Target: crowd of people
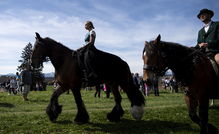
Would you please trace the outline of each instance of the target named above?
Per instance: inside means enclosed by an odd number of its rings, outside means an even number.
[[[5,82],[4,85],[3,85],[8,93],[8,95],[12,95],[21,94],[23,98],[24,101],[28,101],[28,98],[27,97],[30,90],[30,88],[32,84],[32,75],[30,71],[29,72],[29,67],[25,67],[25,69],[19,74],[17,71],[16,74],[17,75],[9,77],[8,81]]]
[[[171,93],[172,92],[176,92],[177,93],[178,92],[179,84],[180,83],[177,83],[176,79],[172,76],[166,76],[168,77],[164,77],[162,80],[162,84],[164,89],[169,89]]]
[[[96,85],[95,88],[96,91],[95,92],[94,97],[99,97],[100,98],[101,91],[104,91],[106,95],[106,98],[109,98],[110,96],[111,91],[109,86],[106,84],[99,84],[101,85]]]
[[[147,96],[149,95],[149,91],[152,90],[153,90],[155,96],[159,96],[159,92],[158,81],[159,83],[158,78],[155,74],[152,81],[151,79],[151,81],[150,85],[147,85],[143,80],[142,76],[138,76],[140,75],[137,73],[133,74],[135,73],[132,73],[133,80],[136,87],[140,90],[141,90],[144,95]]]

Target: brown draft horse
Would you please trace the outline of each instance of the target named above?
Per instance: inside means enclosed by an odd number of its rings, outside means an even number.
[[[189,115],[192,121],[196,123],[200,126],[200,133],[203,134],[218,133],[217,128],[212,125],[208,123],[208,118],[209,98],[219,98],[219,87],[218,80],[216,76],[212,66],[208,58],[202,53],[198,50],[184,46],[180,45],[180,44],[161,41],[161,37],[160,35],[154,40],[149,42],[145,42],[145,46],[143,52],[143,59],[144,63],[143,74],[143,79],[149,84],[154,74],[162,76],[167,69],[171,69],[173,71],[176,78],[179,81],[187,88],[185,92],[185,99],[188,109]],[[198,115],[197,112],[197,106],[198,108]]]
[[[61,94],[70,89],[73,93],[77,107],[77,114],[74,120],[77,123],[85,123],[89,121],[89,116],[87,112],[81,96],[80,90],[82,85],[82,77],[80,68],[78,62],[77,56],[72,56],[73,51],[61,44],[49,38],[43,38],[36,32],[36,39],[31,59],[32,67],[38,67],[43,64],[46,57],[50,57],[49,58],[54,67],[56,72],[55,79],[59,86],[57,88],[52,95],[48,106],[46,112],[52,122],[55,122],[62,110],[62,106],[58,104],[58,98]],[[122,99],[118,89],[118,85],[125,91],[128,97],[131,102],[131,112],[133,117],[138,120],[142,118],[144,111],[144,98],[140,91],[136,88],[133,82],[130,70],[128,64],[117,56],[101,51],[96,49],[95,55],[96,54],[95,58],[93,62],[98,76],[102,81],[100,82],[108,84],[112,90],[114,97],[115,105],[111,112],[107,114],[108,121],[118,122],[124,113],[121,104]],[[102,84],[100,83],[94,83],[97,84]]]

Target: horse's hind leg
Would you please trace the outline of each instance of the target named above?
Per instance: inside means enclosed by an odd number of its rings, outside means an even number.
[[[204,97],[200,99],[199,102],[199,112],[200,122],[201,134],[218,134],[218,131],[216,127],[211,124],[208,123],[208,115],[209,103],[209,99],[205,97]]]
[[[197,100],[193,99],[190,97],[188,96],[186,94],[184,98],[188,108],[188,111],[190,119],[197,124],[200,125],[200,119],[197,114],[197,110],[198,102]]]
[[[47,107],[46,112],[49,117],[50,121],[55,122],[58,116],[61,112],[62,110],[62,106],[58,104],[58,98],[61,94],[65,92],[67,90],[62,90],[64,89],[60,86],[59,85],[53,93],[51,97],[49,105]]]
[[[186,103],[188,108],[190,119],[191,117],[191,120],[199,125],[201,130],[200,129],[200,134],[216,134],[218,133],[217,131],[217,127],[216,129],[213,125],[209,124],[208,123],[208,102],[209,102],[207,98],[204,101],[204,99],[199,101],[199,115],[198,117],[197,112],[198,100],[196,100],[186,95],[185,98]]]
[[[122,99],[118,89],[118,85],[114,85],[112,86],[111,84],[110,88],[111,87],[114,97],[115,103],[115,105],[111,112],[107,114],[107,119],[112,122],[116,122],[120,121],[120,117],[122,117],[124,113],[124,112],[121,105],[121,101]]]
[[[78,111],[76,116],[74,120],[75,122],[80,124],[87,123],[89,120],[89,116],[87,112],[81,96],[80,89],[81,88],[74,88],[76,89],[72,89],[73,94],[74,96]]]

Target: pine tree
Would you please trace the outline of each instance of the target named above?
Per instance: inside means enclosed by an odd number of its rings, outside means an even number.
[[[29,65],[30,64],[30,60],[33,49],[32,44],[30,43],[28,43],[23,50],[21,56],[22,59],[18,61],[22,63],[20,64],[22,65],[18,66],[17,70],[21,72],[23,69],[24,71],[25,66]]]
[[[30,66],[30,59],[33,51],[33,47],[31,43],[28,43],[23,50],[21,56],[22,59],[18,61],[22,63],[20,64],[22,65],[18,66],[17,70],[20,72],[24,70],[26,66]],[[43,66],[42,66],[38,68],[31,68],[30,70],[32,74],[33,82],[32,89],[36,89],[35,88],[36,83],[43,83],[44,79],[45,79],[43,74],[42,71]]]

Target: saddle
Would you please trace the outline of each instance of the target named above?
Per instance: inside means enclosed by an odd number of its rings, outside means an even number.
[[[92,65],[93,60],[95,57],[95,50],[91,49],[80,49],[76,51],[71,52],[74,58],[75,56],[78,63],[79,67],[81,71],[82,81],[82,87],[85,87],[97,85],[99,82],[100,81],[96,72],[93,68],[95,68]]]
[[[201,52],[206,53],[206,55],[210,61],[214,70],[217,77],[219,78],[219,67],[215,60],[214,59],[214,53],[210,52],[208,48],[201,48]]]

